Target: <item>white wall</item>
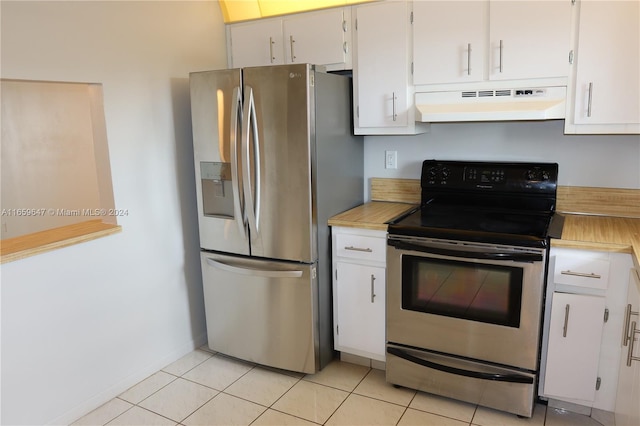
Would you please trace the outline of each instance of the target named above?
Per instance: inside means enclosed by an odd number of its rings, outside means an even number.
[[[7,78],[93,82],[103,83],[107,129],[116,209],[127,209],[129,214],[118,219],[124,230],[119,234],[2,265],[1,304],[2,424],[37,424],[69,422],[206,341],[200,270],[190,122],[188,72],[225,67],[224,29],[217,1],[126,1],[79,1],[59,2],[1,1],[1,76]]]
[[[538,122],[500,122],[432,124],[430,133],[413,136],[370,136],[365,138],[365,176],[367,180],[372,177],[386,177],[419,179],[422,161],[426,159],[455,160],[477,160],[534,161],[555,162],[559,163],[559,181],[560,185],[631,188],[640,189],[640,135],[563,135],[564,120]],[[398,154],[398,169],[384,169],[385,150],[396,150]],[[369,185],[365,185],[367,193]]]

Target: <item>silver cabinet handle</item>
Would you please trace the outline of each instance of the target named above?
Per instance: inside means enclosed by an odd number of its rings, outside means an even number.
[[[376,295],[375,296],[374,289],[374,285],[375,277],[372,273],[371,275],[371,303],[374,303],[374,299]]]
[[[275,42],[273,41],[273,37],[270,37],[269,40],[270,58],[270,62],[273,64],[275,60],[275,58],[273,52],[273,46]]]
[[[561,271],[561,274],[564,275],[576,276],[581,277],[597,279],[602,279],[601,275],[596,274],[592,273],[586,273],[576,272],[568,270],[564,271]]]
[[[499,72],[502,73],[503,71],[503,40],[500,40],[499,43]]]
[[[343,32],[347,32],[347,24],[346,20],[343,20],[342,25]]]
[[[468,63],[467,72],[468,75],[471,75],[471,43],[468,43],[467,48],[467,59]]]
[[[640,311],[632,311],[632,304],[627,304],[625,310],[625,314],[623,327],[622,346],[626,346],[631,338],[629,334],[629,328],[631,320],[631,315],[636,315],[636,316],[640,315]]]
[[[230,265],[210,258],[205,259],[209,265],[218,269],[237,274],[251,276],[274,278],[297,278],[302,277],[304,271],[300,270],[261,270]]]
[[[593,82],[591,82],[589,83],[588,92],[588,100],[587,113],[587,117],[591,117],[592,107],[592,102],[593,86]]]
[[[295,62],[296,57],[294,53],[294,45],[295,41],[292,34],[291,36],[290,34],[290,45],[291,61],[294,62]]]
[[[628,349],[626,366],[631,366],[631,362],[634,361],[640,361],[640,357],[635,357],[633,356],[633,352],[634,344],[637,339],[635,338],[635,334],[640,334],[640,330],[636,330],[636,323],[635,321],[631,323],[630,343]]]
[[[396,121],[397,117],[396,108],[396,102],[397,96],[396,98],[395,92],[392,92],[392,107],[393,121]]]
[[[362,248],[351,246],[345,246],[344,249],[347,250],[353,251],[366,252],[371,253],[372,251],[372,249],[368,248]]]
[[[565,314],[563,330],[563,337],[566,337],[567,335],[568,323],[569,317],[570,305],[568,304],[566,304],[565,309]]]

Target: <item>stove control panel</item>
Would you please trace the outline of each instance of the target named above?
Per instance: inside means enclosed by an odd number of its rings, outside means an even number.
[[[551,192],[555,193],[557,181],[558,166],[554,163],[518,163],[496,162],[472,162],[427,160],[423,163],[421,184],[423,188],[433,188],[467,190],[519,192],[533,192],[537,193]]]

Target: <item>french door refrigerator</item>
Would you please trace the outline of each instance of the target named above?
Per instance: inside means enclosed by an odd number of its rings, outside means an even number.
[[[299,372],[314,373],[324,367],[333,357],[331,298],[330,232],[327,223],[329,217],[363,202],[363,147],[361,138],[353,136],[349,77],[325,73],[308,64],[296,64],[190,73],[190,85],[200,242],[208,345],[212,350],[256,363]]]

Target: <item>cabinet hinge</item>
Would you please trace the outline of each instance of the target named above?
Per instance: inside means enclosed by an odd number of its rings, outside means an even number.
[[[410,24],[413,24],[414,20],[414,17],[413,10],[410,14]]]
[[[414,73],[414,64],[415,63],[411,62],[411,75],[415,74]]]
[[[339,335],[339,325],[336,325],[336,334]]]
[[[608,308],[605,308],[604,313],[604,323],[608,322],[609,316],[609,312]]]
[[[599,390],[601,385],[601,378],[599,377],[597,377],[596,384],[595,388],[597,389],[595,390]]]
[[[574,56],[574,52],[572,49],[569,53],[569,64],[573,64]]]
[[[356,18],[355,23],[355,29],[357,32],[358,28],[358,21]]]
[[[336,267],[335,272],[335,279],[337,282],[338,278],[338,271]]]
[[[357,106],[356,111],[356,116],[359,117],[359,106]]]
[[[343,30],[343,32],[347,32],[347,24],[346,20],[343,20],[342,26]]]

